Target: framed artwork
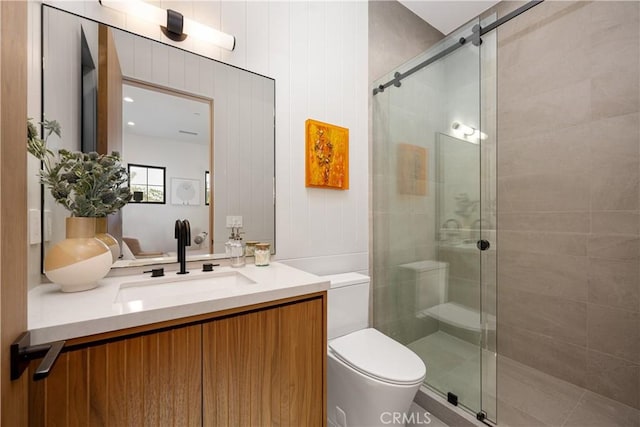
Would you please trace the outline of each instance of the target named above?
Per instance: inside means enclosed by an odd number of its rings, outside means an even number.
[[[397,154],[397,171],[398,193],[406,195],[416,195],[423,196],[427,195],[427,177],[428,153],[425,147],[402,143],[399,143]]]
[[[316,187],[345,190],[349,188],[349,129],[330,124],[308,119],[305,124],[306,130],[305,134],[306,146],[305,155],[306,177],[306,187]]]
[[[195,206],[200,205],[200,180],[177,178],[171,178],[171,204],[176,205],[190,205]]]

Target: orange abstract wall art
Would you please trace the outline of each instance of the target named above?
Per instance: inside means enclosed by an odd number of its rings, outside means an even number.
[[[349,188],[349,129],[330,124],[308,119],[306,123],[306,186],[337,189],[345,190]]]

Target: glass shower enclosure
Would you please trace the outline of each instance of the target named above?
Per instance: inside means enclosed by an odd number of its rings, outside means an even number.
[[[496,215],[495,161],[496,47],[495,35],[488,33],[480,38],[477,20],[463,27],[427,51],[376,82],[373,99],[373,148],[372,152],[373,206],[373,319],[376,328],[410,348],[422,358],[427,368],[426,386],[448,398],[450,402],[492,421],[496,421],[495,290],[496,277],[495,237]]]

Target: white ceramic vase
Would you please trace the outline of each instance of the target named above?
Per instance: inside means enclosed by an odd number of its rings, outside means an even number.
[[[95,237],[99,240],[106,244],[110,250],[112,255],[112,262],[115,262],[120,257],[121,251],[120,246],[117,239],[111,235],[107,233],[107,217],[97,217],[96,220],[96,233]]]
[[[112,266],[112,254],[108,246],[96,238],[96,218],[78,217],[68,217],[66,221],[66,239],[56,244],[48,250],[44,263],[45,275],[54,283],[59,284],[63,292],[76,292],[96,288],[98,280],[106,276]]]

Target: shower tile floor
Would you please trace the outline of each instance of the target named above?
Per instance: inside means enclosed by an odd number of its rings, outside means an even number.
[[[497,402],[498,426],[525,427],[548,426],[583,427],[640,427],[640,411],[534,369],[505,357],[498,356],[498,378],[497,385],[500,395]],[[476,408],[481,396],[480,384],[479,353],[478,347],[443,332],[439,331],[407,345],[424,360],[427,367],[427,383],[439,390],[452,391],[457,394],[461,403],[469,402]],[[485,352],[483,373],[491,377],[495,376],[494,353]],[[496,389],[485,389],[484,394],[484,407],[495,407]]]

